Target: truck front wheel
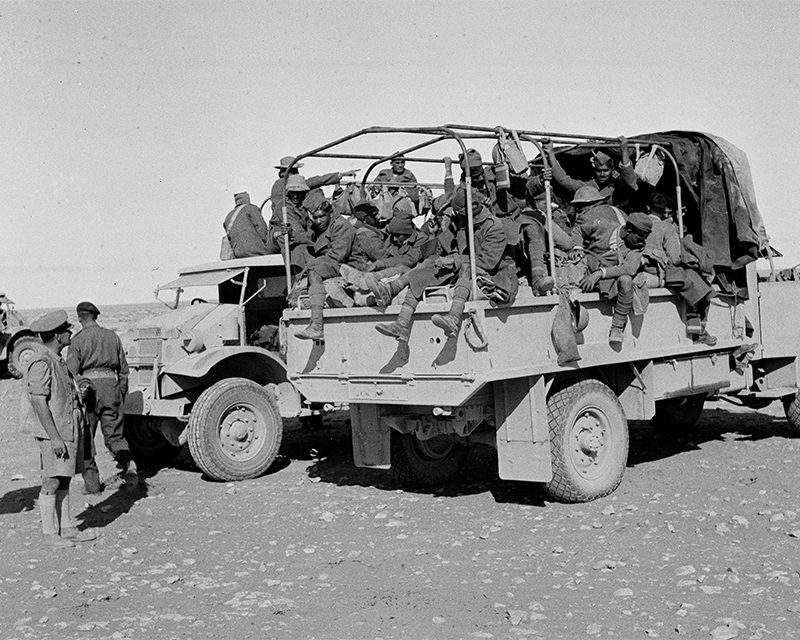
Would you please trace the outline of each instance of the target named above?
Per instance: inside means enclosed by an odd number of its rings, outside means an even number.
[[[405,486],[428,486],[441,484],[452,480],[460,471],[464,465],[468,452],[467,446],[441,435],[427,440],[421,440],[413,434],[402,434],[392,429],[391,438],[391,468],[393,478]]]
[[[274,394],[255,382],[242,378],[230,378],[216,383],[202,393],[195,404],[190,417],[188,441],[193,458],[199,467],[212,478],[223,481],[236,481],[257,477],[267,470],[278,454],[283,432],[282,421]]]
[[[580,380],[560,389],[551,395],[547,402],[547,410],[550,435],[553,477],[545,486],[547,493],[555,499],[566,502],[587,502],[607,495],[613,492],[621,482],[627,461],[629,437],[627,421],[619,400],[610,388],[596,380]]]

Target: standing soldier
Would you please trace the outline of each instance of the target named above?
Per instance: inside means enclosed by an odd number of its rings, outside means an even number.
[[[99,420],[106,445],[123,471],[127,487],[132,490],[138,486],[138,471],[123,433],[124,412],[123,406],[128,387],[128,366],[121,341],[115,332],[99,326],[96,321],[100,312],[93,303],[85,301],[77,304],[77,312],[82,328],[72,340],[66,363],[72,373],[90,380],[94,389],[94,404],[89,419],[93,441]],[[87,493],[98,493],[102,490],[96,463],[93,455],[83,475]]]
[[[38,443],[42,473],[39,507],[44,544],[58,548],[71,547],[73,543],[92,540],[96,537],[93,531],[79,531],[72,517],[69,493],[71,477],[84,469],[84,415],[78,388],[61,355],[64,348],[70,344],[71,334],[66,312],[61,310],[49,313],[35,320],[30,327],[33,332],[39,334],[43,344],[37,345],[27,365],[24,377],[29,403],[23,418],[23,430],[34,437]]]

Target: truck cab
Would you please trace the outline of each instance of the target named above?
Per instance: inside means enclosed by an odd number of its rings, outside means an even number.
[[[286,280],[282,257],[275,255],[220,261],[181,269],[177,278],[157,288],[156,296],[175,293],[170,312],[140,321],[134,328],[133,343],[127,355],[130,370],[129,391],[125,404],[126,434],[134,453],[145,464],[168,461],[187,441],[195,462],[211,477],[221,480],[237,480],[257,476],[267,469],[277,454],[282,437],[282,420],[313,413],[286,375],[285,358],[279,328],[281,315],[286,306]],[[183,297],[190,297],[191,304],[181,304]],[[216,300],[207,300],[200,295],[215,296]]]

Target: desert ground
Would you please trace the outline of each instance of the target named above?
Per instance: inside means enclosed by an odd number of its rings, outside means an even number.
[[[584,505],[551,502],[538,485],[499,480],[493,450],[475,446],[459,478],[429,491],[403,490],[387,472],[354,468],[347,415],[327,417],[323,430],[310,431],[289,420],[280,457],[265,476],[240,483],[217,483],[203,476],[184,451],[170,468],[143,470],[140,490],[128,493],[98,435],[99,462],[106,489],[100,497],[84,497],[80,477],[72,482],[72,503],[82,525],[97,530],[97,541],[58,551],[40,546],[38,455],[32,441],[17,430],[23,383],[3,378],[0,393],[0,638],[210,639],[214,638],[383,639],[538,638],[656,638],[771,639],[800,637],[800,448],[777,403],[759,412],[710,401],[697,427],[687,439],[657,432],[646,423],[631,422],[631,448],[624,482],[612,496]],[[125,335],[138,318],[159,311],[159,307],[109,307],[99,321]]]

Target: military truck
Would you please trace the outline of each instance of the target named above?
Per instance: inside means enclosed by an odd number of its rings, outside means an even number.
[[[15,378],[21,379],[24,373],[27,362],[34,345],[40,341],[30,330],[24,319],[14,308],[14,302],[7,297],[5,293],[0,293],[0,369],[4,369]]]
[[[157,289],[157,295],[173,290],[172,310],[157,317],[140,321],[133,330],[133,342],[127,354],[130,370],[129,392],[125,404],[125,431],[135,457],[145,466],[169,462],[187,441],[194,460],[205,473],[218,480],[240,480],[261,475],[275,459],[282,441],[283,419],[319,415],[319,410],[305,402],[287,377],[279,330],[280,315],[286,306],[286,278],[281,255],[219,261],[179,270],[179,277]],[[187,291],[212,292],[218,300],[210,302],[196,295],[189,304],[181,304],[181,295]]]
[[[663,175],[649,178],[654,188],[677,199],[680,233],[691,232],[698,243],[716,251],[713,299],[706,329],[719,340],[714,344],[698,342],[687,334],[686,306],[670,288],[650,288],[647,313],[630,318],[624,343],[619,347],[608,343],[611,303],[597,294],[557,286],[570,297],[570,308],[584,319],[574,327],[580,360],[560,365],[553,335],[560,295],[536,296],[524,285],[512,305],[499,305],[483,296],[475,282],[474,247],[470,251],[472,291],[460,332],[449,339],[430,321],[433,314],[449,311],[450,287],[430,288],[417,308],[408,345],[377,332],[374,325],[396,319],[399,305],[324,309],[325,340],[314,342],[293,337],[309,323],[309,311],[291,308],[283,312],[287,379],[309,402],[349,404],[355,465],[391,470],[397,479],[409,485],[438,485],[457,476],[472,445],[486,445],[496,448],[499,478],[542,483],[552,498],[569,502],[589,501],[612,493],[622,480],[628,453],[628,420],[652,420],[659,428],[675,431],[689,429],[698,421],[707,398],[721,396],[754,409],[780,399],[792,428],[800,430],[800,402],[797,397],[800,335],[787,321],[800,313],[800,283],[776,279],[774,269],[759,279],[755,258],[772,258],[744,154],[721,138],[694,132],[669,132],[631,137],[641,157],[661,158]],[[366,128],[298,156],[295,162],[315,157],[365,158],[371,162],[362,175],[366,184],[371,171],[401,152],[412,167],[467,153],[467,146],[499,142],[498,128],[462,125],[410,129],[382,127]],[[518,138],[540,165],[546,165],[543,142],[553,140],[562,166],[576,175],[589,166],[587,154],[600,147],[610,151],[619,144],[613,138],[503,128],[504,139]],[[416,137],[399,151],[394,138],[373,155],[347,153],[351,140],[389,135]],[[547,228],[552,228],[552,191],[545,181]],[[550,240],[551,271],[556,272]]]

